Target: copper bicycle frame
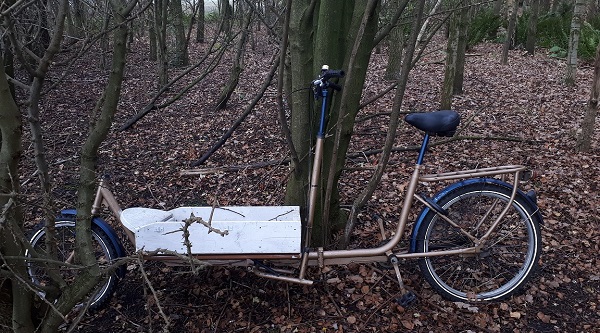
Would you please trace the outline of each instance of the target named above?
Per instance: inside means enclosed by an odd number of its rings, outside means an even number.
[[[407,188],[398,225],[393,237],[386,243],[378,247],[347,250],[326,250],[322,248],[312,249],[303,253],[277,254],[193,254],[194,258],[215,265],[250,266],[254,260],[267,260],[271,262],[278,262],[300,267],[299,277],[275,275],[256,270],[254,271],[257,275],[284,281],[308,284],[313,282],[304,278],[307,266],[325,266],[340,265],[352,263],[364,263],[387,262],[391,254],[399,259],[450,255],[471,254],[476,253],[501,221],[512,204],[518,192],[518,181],[521,174],[526,170],[526,166],[516,165],[511,165],[426,175],[420,175],[425,166],[417,164],[413,172]],[[462,232],[474,241],[475,246],[469,248],[454,250],[444,250],[420,253],[400,252],[392,252],[393,248],[402,240],[408,220],[410,209],[415,199],[436,212],[431,205],[416,194],[416,190],[419,182],[429,183],[433,182],[500,175],[503,180],[512,173],[514,181],[511,196],[506,206],[487,231],[482,237],[476,238],[461,228]],[[98,214],[102,204],[106,206],[121,225],[120,215],[122,210],[114,196],[103,180],[100,180],[92,210],[94,216]],[[171,265],[179,265],[186,263],[181,257],[170,255],[147,255],[145,259],[162,261]],[[316,147],[314,169],[317,175],[320,170],[319,166],[322,158],[322,138],[318,138]],[[131,231],[123,227],[130,241],[135,245],[135,236]],[[312,227],[312,220],[315,212],[309,208],[308,228]],[[447,222],[456,227],[457,225],[445,216],[437,214]],[[317,197],[310,193],[311,202]],[[316,190],[316,186],[311,186],[311,192]]]

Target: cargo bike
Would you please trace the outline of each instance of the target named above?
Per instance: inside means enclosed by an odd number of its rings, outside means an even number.
[[[211,265],[245,266],[259,276],[287,282],[310,285],[314,283],[307,275],[308,266],[330,266],[354,263],[382,263],[394,270],[403,296],[397,302],[408,306],[416,296],[404,288],[400,271],[401,259],[416,259],[422,275],[432,288],[446,299],[466,302],[502,300],[520,290],[536,270],[541,250],[540,226],[543,222],[533,191],[525,193],[519,189],[519,182],[528,180],[532,174],[524,165],[510,165],[424,175],[424,161],[430,136],[453,136],[461,120],[457,112],[449,110],[408,114],[404,120],[424,133],[414,170],[407,186],[398,224],[383,243],[375,247],[343,250],[330,250],[310,247],[310,232],[314,219],[325,136],[328,94],[341,88],[330,79],[343,77],[343,71],[329,70],[325,65],[318,78],[310,83],[316,98],[321,100],[320,122],[313,153],[313,165],[306,218],[304,222],[298,206],[179,207],[168,211],[140,207],[121,209],[105,180],[100,180],[93,208],[92,234],[97,258],[101,265],[110,265],[126,254],[114,229],[98,215],[102,204],[108,208],[137,250],[142,252],[146,260],[162,261],[169,265],[186,265],[192,260]],[[76,264],[75,245],[75,209],[62,210],[55,223],[60,259],[69,264]],[[125,266],[120,266],[115,272],[103,279],[88,301],[90,310],[102,306],[111,296],[119,280],[125,273]],[[47,272],[39,260],[31,260],[27,270],[34,284],[42,285],[48,281]],[[432,197],[417,193],[418,184],[442,181],[456,181]],[[399,250],[398,245],[405,236],[411,207],[419,202],[423,207],[414,224],[408,240],[408,248]],[[46,228],[38,228],[29,239],[37,254],[45,253]]]

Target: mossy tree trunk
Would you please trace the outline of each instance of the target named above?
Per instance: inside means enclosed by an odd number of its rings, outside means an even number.
[[[290,39],[291,67],[289,75],[292,83],[291,91],[306,88],[319,72],[322,65],[329,65],[331,69],[344,69],[347,73],[342,92],[332,95],[327,133],[332,136],[325,142],[325,161],[322,168],[323,172],[320,182],[320,193],[312,239],[316,245],[326,244],[329,240],[329,231],[337,224],[338,228],[343,226],[345,220],[339,209],[339,193],[336,185],[344,165],[346,153],[352,132],[355,117],[357,113],[363,85],[377,27],[378,1],[345,1],[341,0],[317,2],[305,0],[292,2],[290,30]],[[292,106],[291,123],[292,141],[301,161],[290,178],[286,194],[286,202],[306,206],[306,197],[310,167],[311,136],[317,132],[310,120],[316,119],[317,105],[313,108],[309,106],[305,94],[292,94]],[[328,197],[329,205],[323,206],[324,197]],[[330,191],[328,195],[325,194],[327,187]]]

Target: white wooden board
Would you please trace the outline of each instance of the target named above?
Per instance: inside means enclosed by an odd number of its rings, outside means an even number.
[[[301,220],[298,206],[236,206],[234,207],[218,207],[213,211],[212,207],[182,207],[167,211],[144,208],[130,208],[123,211],[121,215],[121,222],[135,234],[137,250],[151,251],[162,250],[174,251],[183,254],[188,254],[181,229],[184,225],[183,221],[192,215],[199,217],[208,222],[212,213],[211,227],[223,231],[227,231],[227,235],[223,236],[215,232],[209,232],[209,228],[199,223],[192,224],[188,229],[190,234],[189,239],[192,244],[192,254],[234,254],[299,253],[301,244]]]

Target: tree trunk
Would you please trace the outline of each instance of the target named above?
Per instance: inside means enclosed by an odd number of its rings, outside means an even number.
[[[102,35],[100,43],[101,54],[100,59],[100,67],[102,70],[106,70],[108,66],[108,57],[110,49],[109,40],[109,35],[106,33]],[[102,31],[108,31],[108,25],[109,27],[111,13],[107,10],[106,10],[103,18]]]
[[[187,40],[185,34],[185,30],[183,21],[183,17],[182,0],[168,0],[171,6],[172,22],[175,32],[175,47],[173,60],[170,62],[176,67],[184,67],[189,64],[189,60],[187,52]]]
[[[14,258],[24,258],[24,250],[18,238],[13,236],[10,232],[21,232],[23,225],[23,217],[16,196],[19,192],[19,173],[18,166],[21,155],[21,115],[12,95],[4,69],[4,55],[0,47],[0,139],[1,143],[0,150],[0,192],[5,193],[11,193],[15,196],[0,196],[0,224],[2,228],[0,235],[0,254]],[[16,277],[11,284],[12,304],[12,328],[14,332],[33,332],[35,328],[31,319],[32,296],[28,289],[24,288]],[[4,262],[0,261],[2,266],[7,265],[13,273],[22,278],[27,276],[25,261],[21,259],[7,259]],[[2,267],[3,272],[6,267]]]
[[[199,0],[199,4],[198,5],[199,7],[197,15],[196,41],[198,43],[204,43],[205,41],[205,7],[204,0]]]
[[[65,20],[68,9],[68,0],[63,0],[58,3],[58,8],[55,25],[52,31],[52,36],[47,47],[37,65],[30,87],[27,105],[28,121],[35,158],[35,164],[37,168],[40,185],[41,189],[44,218],[46,222],[47,233],[46,242],[49,255],[51,259],[55,258],[56,252],[56,243],[54,239],[54,223],[55,213],[54,200],[52,196],[52,187],[48,162],[46,156],[46,149],[44,145],[43,132],[39,105],[43,87],[49,67],[60,48],[65,27]]]
[[[71,19],[72,24],[69,32],[73,37],[80,38],[84,37],[85,33],[84,26],[85,19],[84,16],[84,12],[82,8],[81,0],[73,0],[72,3]]]
[[[154,20],[157,45],[157,59],[158,85],[159,89],[168,83],[168,53],[166,40],[167,26],[167,12],[168,0],[154,0]]]
[[[453,95],[462,94],[463,90],[464,70],[468,38],[468,31],[471,8],[471,0],[467,0],[463,2],[460,12],[458,27],[458,37],[456,55],[456,70],[453,82]]]
[[[292,2],[289,36],[290,62],[290,70],[288,76],[291,84],[287,93],[291,98],[291,110],[290,129],[292,136],[292,142],[300,160],[300,164],[289,178],[286,189],[286,204],[298,205],[305,208],[308,188],[308,179],[311,142],[307,137],[311,133],[315,132],[311,129],[310,114],[314,112],[307,103],[306,96],[296,93],[292,94],[293,91],[298,91],[306,88],[307,84],[313,79],[313,60],[312,55],[314,50],[312,38],[316,21],[315,3],[310,0],[296,0]]]
[[[513,48],[514,44],[514,38],[516,27],[517,5],[514,0],[508,0],[508,27],[506,33],[506,39],[503,44],[502,57],[501,63],[504,65],[508,64],[508,56],[509,50]]]
[[[453,12],[450,19],[449,26],[449,35],[447,40],[446,53],[445,72],[441,95],[440,105],[440,109],[451,109],[452,105],[453,93],[455,78],[457,71],[457,58],[459,39],[460,18],[458,12]]]
[[[537,36],[537,28],[538,16],[540,4],[540,0],[530,0],[530,13],[527,32],[526,46],[526,50],[529,55],[535,55],[535,48]]]
[[[102,274],[95,256],[94,251],[88,250],[92,248],[91,223],[91,210],[96,188],[96,165],[98,148],[106,137],[112,123],[119,99],[124,70],[127,48],[127,36],[128,32],[127,17],[137,2],[124,3],[117,0],[110,0],[117,29],[113,31],[113,58],[109,78],[103,94],[90,115],[91,119],[89,133],[81,152],[81,162],[78,192],[76,231],[76,247],[83,250],[78,252],[78,259],[86,268],[63,292],[55,305],[59,312],[64,315],[70,312],[74,305],[86,296],[96,285]],[[63,320],[60,314],[53,311],[49,311],[40,330],[43,333],[54,333]],[[97,111],[101,112],[97,116]]]
[[[229,78],[226,85],[223,88],[215,106],[215,110],[221,110],[225,108],[229,99],[238,85],[239,78],[243,70],[243,58],[245,46],[249,32],[250,24],[252,21],[252,12],[248,12],[246,15],[245,25],[236,46],[236,54],[231,68],[229,72]]]
[[[336,224],[345,219],[340,214],[337,186],[337,180],[343,167],[354,120],[357,112],[363,84],[377,26],[377,11],[366,11],[369,8],[376,8],[375,3],[363,1],[329,1],[320,3],[318,10],[313,6],[318,2],[307,1],[293,1],[290,28],[290,42],[292,91],[303,88],[312,81],[322,65],[326,64],[333,68],[344,68],[347,72],[342,92],[333,96],[330,115],[328,133],[337,133],[325,143],[325,162],[322,168],[324,172],[320,181],[319,203],[327,196],[331,205],[325,205],[330,213],[325,212],[322,204],[315,208],[317,217],[313,231],[314,244],[325,244],[329,237],[327,230],[331,228],[327,223]],[[288,182],[286,197],[287,203],[305,207],[311,143],[309,137],[317,131],[311,127],[310,118],[315,119],[315,109],[309,107],[306,102],[306,97],[300,94],[291,94],[292,100],[291,130],[293,143],[301,162],[300,171],[296,170]],[[327,195],[322,190],[326,183],[329,190]],[[363,23],[365,10],[368,15]]]
[[[581,125],[581,131],[578,136],[576,146],[577,151],[588,152],[591,148],[592,137],[595,129],[595,120],[598,112],[600,93],[600,44],[599,44],[596,51],[596,56],[594,64],[594,77],[591,89],[589,101],[588,101],[584,118]]]
[[[577,68],[577,55],[580,33],[583,16],[586,4],[586,0],[576,0],[573,14],[571,24],[571,28],[570,32],[568,50],[566,72],[565,79],[565,83],[570,86],[575,84]]]
[[[218,0],[219,4],[219,8],[221,19],[221,23],[220,32],[224,33],[225,36],[230,36],[231,30],[233,25],[232,23],[233,9],[231,5],[228,0]]]
[[[385,74],[385,79],[389,81],[394,81],[398,80],[400,74],[404,40],[404,32],[402,26],[396,25],[390,32],[389,38],[388,55],[388,62]],[[397,11],[399,4],[397,1],[391,1],[389,10],[392,14]]]
[[[149,44],[149,60],[153,61],[157,61],[158,59],[158,38],[156,32],[156,27],[154,23],[150,23],[148,26]]]

